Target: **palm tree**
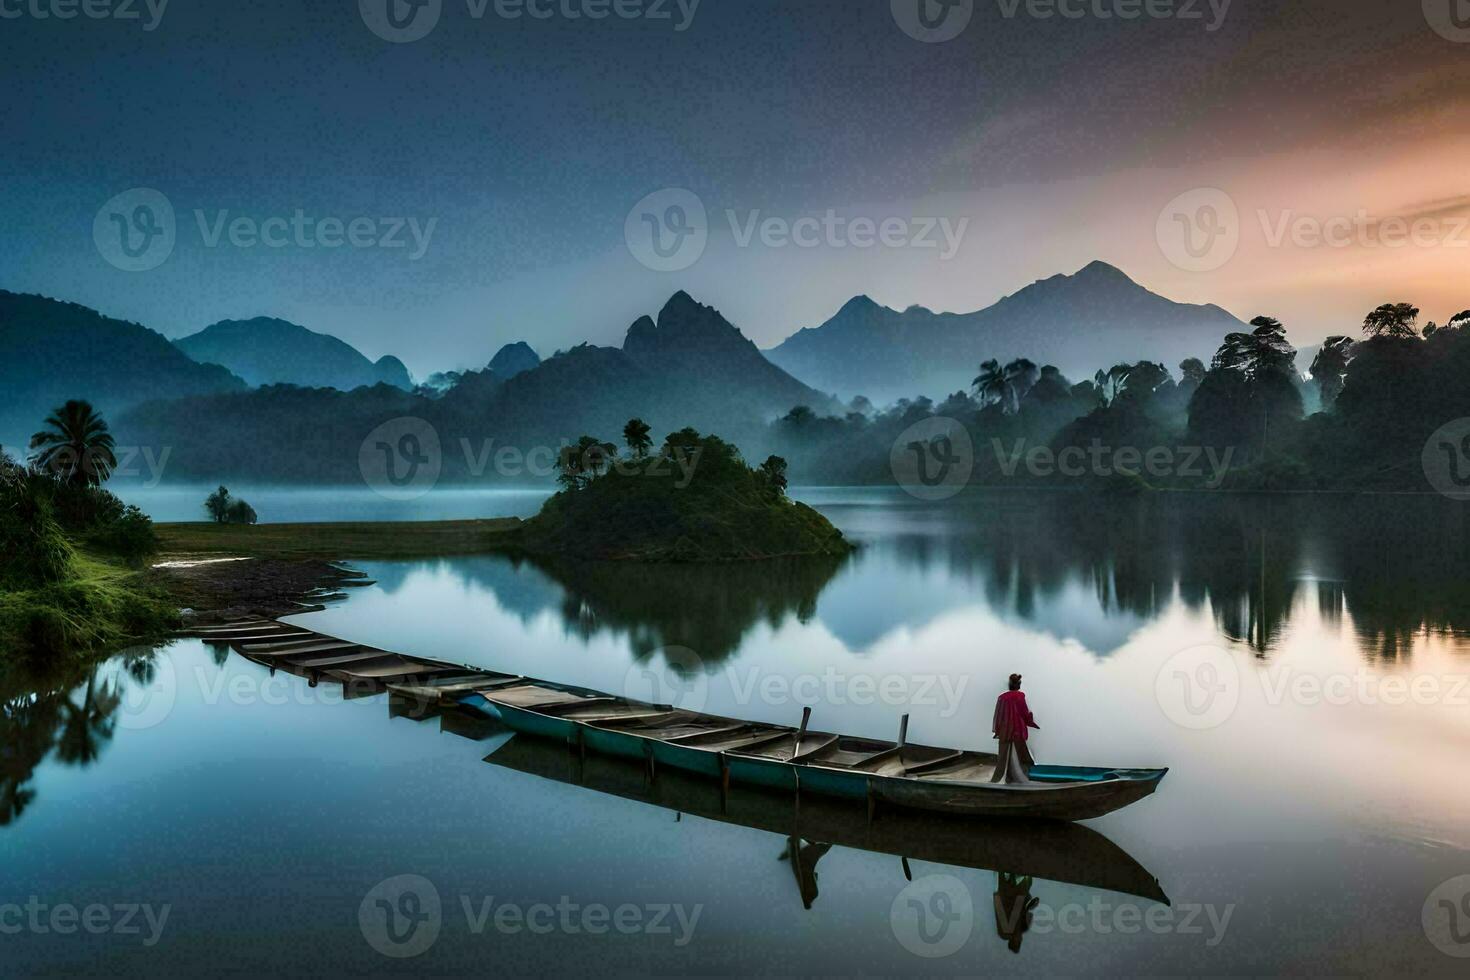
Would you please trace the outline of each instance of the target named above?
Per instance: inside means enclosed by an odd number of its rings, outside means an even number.
[[[624,426],[623,435],[626,443],[633,452],[636,458],[641,459],[645,458],[652,445],[650,435],[651,429],[649,425],[639,418],[632,418]]]
[[[1002,403],[1007,399],[1008,386],[1005,373],[997,359],[990,359],[980,365],[979,374],[974,380],[971,387],[976,393],[982,405],[987,406],[998,403]]]
[[[86,766],[98,759],[103,747],[112,740],[115,730],[115,715],[122,699],[111,684],[104,684],[98,691],[95,671],[89,676],[80,705],[67,697],[62,705],[64,715],[56,740],[57,759],[66,764]]]
[[[1006,394],[1009,401],[1008,415],[1019,412],[1021,401],[1035,384],[1039,376],[1039,369],[1035,363],[1025,358],[1019,358],[1006,365],[1003,372],[1005,380]]]
[[[108,479],[118,464],[114,454],[115,444],[106,423],[87,401],[69,400],[46,419],[44,429],[31,437],[30,450],[38,452],[34,462],[37,468],[72,486],[97,486]]]

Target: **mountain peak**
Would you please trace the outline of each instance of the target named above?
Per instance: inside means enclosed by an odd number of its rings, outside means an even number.
[[[507,380],[540,366],[541,360],[539,356],[524,340],[502,346],[489,363],[489,370],[500,379]]]
[[[1084,281],[1122,283],[1137,285],[1134,281],[1120,269],[1102,260],[1094,260],[1074,274],[1070,278]]]
[[[838,312],[838,316],[866,315],[884,308],[866,294],[860,294],[847,301]]]

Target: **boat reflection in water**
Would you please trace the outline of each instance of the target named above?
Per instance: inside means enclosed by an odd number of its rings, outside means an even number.
[[[1135,896],[1167,904],[1168,899],[1156,878],[1119,846],[1095,830],[1072,822],[963,818],[884,807],[871,821],[864,804],[828,797],[788,793],[747,786],[732,786],[723,800],[719,784],[667,768],[650,781],[647,767],[634,761],[591,753],[583,755],[553,741],[516,734],[484,760],[503,768],[719,822],[766,831],[785,839],[780,858],[789,866],[805,908],[810,909],[819,897],[817,864],[835,845],[901,858],[897,869],[912,881],[910,859],[999,873],[994,900],[998,932],[1017,953],[1037,902],[1029,893],[1035,878]]]

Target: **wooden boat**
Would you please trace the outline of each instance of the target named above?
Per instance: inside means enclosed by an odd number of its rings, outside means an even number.
[[[866,800],[871,808],[879,803],[966,816],[1021,816],[1039,819],[1080,820],[1102,816],[1154,793],[1167,769],[1034,766],[1027,785],[990,783],[997,760],[993,753],[958,750],[908,743],[906,715],[896,742],[809,731],[810,708],[798,727],[753,723],[640,702],[587,689],[374,649],[284,624],[253,621],[194,631],[202,640],[230,644],[245,656],[272,669],[283,669],[318,683],[323,679],[341,682],[348,698],[390,691],[425,702],[458,702],[495,717],[513,730],[578,745],[583,750],[642,761],[656,774],[661,766],[717,779],[725,793],[732,784]],[[274,626],[291,632],[283,639]]]
[[[791,794],[743,785],[723,795],[718,784],[688,772],[670,770],[649,781],[646,767],[639,761],[593,753],[583,758],[548,740],[516,735],[483,760],[506,769],[722,823],[760,830],[794,841],[816,842],[902,857],[905,875],[912,860],[1028,876],[1132,895],[1167,904],[1168,898],[1155,877],[1117,844],[1088,827],[1070,822],[967,818],[896,809],[870,821],[863,806],[828,796],[811,796],[794,808]],[[811,876],[798,873],[798,882],[805,890],[811,883]],[[793,863],[793,872],[810,871]]]
[[[758,724],[652,705],[583,689],[528,680],[462,697],[461,702],[490,713],[516,732],[565,741],[588,751],[645,761],[654,775],[661,766],[719,779],[725,792],[734,784],[863,800],[934,812],[983,817],[1022,816],[1035,819],[1080,820],[1095,818],[1128,805],[1154,792],[1168,769],[1115,769],[1040,765],[1032,768],[1030,784],[990,783],[997,761],[995,754],[908,744],[906,715],[896,742],[808,731],[809,708],[799,728]]]

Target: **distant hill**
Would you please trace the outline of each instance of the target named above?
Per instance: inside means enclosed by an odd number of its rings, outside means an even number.
[[[503,346],[489,363],[489,370],[502,380],[507,380],[541,365],[541,359],[531,347],[524,342],[517,342]]]
[[[499,427],[540,443],[585,433],[616,440],[629,417],[642,417],[660,436],[688,425],[742,436],[762,429],[765,422],[801,404],[823,413],[841,408],[830,397],[803,384],[767,360],[755,345],[713,308],[701,305],[681,290],[666,303],[656,320],[644,315],[629,327],[622,348],[579,345],[497,385],[487,403],[482,390],[469,385],[450,391],[442,401],[446,411],[471,419],[495,419]]]
[[[1190,356],[1208,362],[1226,333],[1246,328],[1236,317],[1216,306],[1177,303],[1145,289],[1112,265],[1095,261],[1073,275],[1058,275],[1035,283],[985,309],[968,314],[938,313],[916,306],[901,312],[883,307],[864,295],[851,300],[823,325],[801,331],[767,353],[770,360],[807,383],[847,398],[864,394],[879,404],[924,393],[935,398],[968,387],[982,361],[993,358],[1003,361],[1024,356],[1040,364],[1054,364],[1076,382],[1121,360],[1160,360],[1177,374],[1177,363]]]
[[[195,363],[161,335],[136,323],[113,319],[78,304],[0,290],[0,442],[20,454],[51,409],[74,397],[89,400],[112,422],[119,413],[141,402],[165,395],[179,397],[244,389],[245,383],[221,366]]]
[[[260,317],[248,320],[225,320],[174,342],[180,350],[199,363],[221,364],[253,386],[288,384],[304,387],[329,387],[344,391],[384,383],[407,391],[413,384],[406,368],[398,358],[387,355],[375,363],[342,340],[281,319]]]
[[[727,433],[758,460],[770,420],[801,404],[823,414],[842,410],[832,398],[811,389],[766,360],[753,343],[717,312],[681,292],[670,299],[656,319],[644,316],[631,326],[622,348],[582,345],[503,380],[496,371],[472,372],[438,398],[381,388],[343,392],[271,387],[225,397],[202,397],[143,406],[123,420],[129,438],[174,448],[167,478],[180,481],[254,478],[279,482],[360,483],[359,453],[364,438],[378,426],[395,418],[414,417],[432,424],[443,450],[441,482],[538,482],[524,472],[496,473],[492,453],[510,447],[549,454],[584,434],[619,443],[625,422],[636,415],[650,424],[655,440],[687,426]]]

